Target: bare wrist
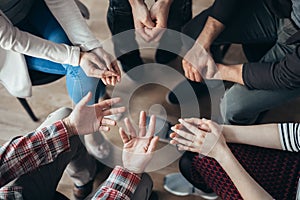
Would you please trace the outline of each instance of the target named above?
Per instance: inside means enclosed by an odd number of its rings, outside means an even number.
[[[129,2],[132,8],[133,8],[137,5],[142,4],[144,4],[144,0],[129,0]]]
[[[78,135],[77,129],[76,129],[75,125],[74,125],[71,123],[69,118],[68,117],[62,120],[62,121],[65,126],[66,130],[67,128],[67,132],[69,136],[70,137],[71,137],[75,135]]]
[[[222,149],[219,149],[217,154],[214,157],[215,160],[222,166],[223,163],[227,161],[225,160],[227,160],[229,156],[231,156],[232,153],[228,146],[226,145],[227,146],[223,146]]]
[[[169,5],[171,5],[173,2],[173,0],[156,0],[162,2],[163,2]]]

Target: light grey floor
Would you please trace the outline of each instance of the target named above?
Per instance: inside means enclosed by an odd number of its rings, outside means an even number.
[[[12,97],[0,84],[0,91],[1,95],[0,104],[0,141],[5,141],[15,136],[25,133],[38,127],[41,122],[35,123],[31,121],[27,114],[18,102],[16,98]],[[72,107],[72,103],[67,95],[65,85],[65,78],[50,84],[36,87],[33,88],[33,96],[28,100],[34,111],[42,122],[51,111],[63,106]],[[148,111],[151,106],[155,104],[159,104],[167,111],[169,120],[175,123],[180,114],[180,107],[168,104],[165,100],[165,96],[168,91],[166,88],[155,85],[148,85],[136,91],[132,97],[130,104],[130,115],[136,122],[139,110],[144,110]],[[84,0],[83,2],[89,7],[91,14],[91,18],[88,23],[92,30],[99,39],[103,40],[107,39],[110,35],[106,22],[106,10],[108,5],[108,1],[100,0]],[[273,110],[267,113],[263,120],[264,122],[283,121],[299,121],[299,106],[294,106],[300,101],[296,100]],[[160,199],[170,199],[174,200],[179,199],[201,199],[193,196],[183,198],[174,196],[167,193],[162,186],[164,175],[169,173],[178,171],[177,161],[160,170],[151,173],[154,183],[154,189],[158,192]],[[224,59],[228,62],[241,62],[245,60],[239,46],[235,45]],[[68,177],[64,175],[62,180],[59,185],[58,189],[72,199],[72,185]],[[210,5],[212,1],[208,0],[199,1],[195,0],[193,8],[194,14],[198,13],[203,9]],[[110,133],[104,133],[112,142],[120,146],[120,140],[115,127]],[[134,84],[128,81],[116,89],[120,92],[126,93]],[[201,111],[203,113],[208,113],[207,103],[208,97],[204,97],[199,100],[200,104],[204,105]],[[99,173],[95,185],[99,184],[105,175]],[[172,66],[180,68],[180,61],[172,62]],[[151,52],[144,52],[145,57],[151,57]],[[107,90],[110,94],[115,90],[111,87]],[[108,169],[104,174],[108,175]],[[147,2],[151,5],[151,0]],[[175,82],[178,80],[170,80]]]

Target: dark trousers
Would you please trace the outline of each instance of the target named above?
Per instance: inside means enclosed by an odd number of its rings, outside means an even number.
[[[227,25],[225,29],[213,43],[212,49],[219,45],[234,43],[242,44],[245,54],[250,62],[275,62],[281,60],[286,54],[290,53],[295,49],[295,45],[289,45],[285,44],[286,39],[296,32],[298,29],[290,19],[279,19],[270,11],[264,1],[257,0],[245,1],[232,16],[232,20]],[[256,122],[260,113],[286,102],[291,99],[300,95],[300,90],[275,90],[271,91],[259,90],[249,90],[245,87],[235,83],[225,94],[220,106],[221,108],[222,122],[229,124],[252,124]],[[194,39],[198,37],[202,30],[209,15],[211,7],[198,15],[185,25],[182,32]],[[186,50],[190,49],[194,43],[182,40]]]
[[[131,7],[128,0],[110,0],[107,16],[108,25],[112,34],[115,35],[134,28],[133,16],[131,11]],[[131,69],[135,67],[143,64],[143,60],[141,59],[138,45],[135,39],[135,31],[131,31],[126,33],[126,38],[113,38],[114,46],[115,53],[122,65],[124,71],[127,72]],[[175,30],[180,32],[183,25],[187,23],[192,17],[191,0],[174,0],[171,6],[169,14],[167,27],[170,29]],[[160,45],[169,46],[173,49],[178,49],[178,53],[182,46],[179,33],[171,36],[166,32],[161,39]],[[159,46],[156,54],[156,62],[164,64],[170,61],[170,59],[174,59],[177,55],[160,49]],[[128,49],[135,49],[128,53]],[[174,43],[174,38],[177,38],[175,42]]]

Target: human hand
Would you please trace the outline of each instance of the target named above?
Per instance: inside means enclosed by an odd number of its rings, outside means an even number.
[[[151,40],[151,37],[145,32],[145,28],[147,28],[151,29],[155,27],[155,25],[150,16],[150,13],[147,6],[144,1],[137,0],[133,2],[135,3],[131,3],[132,11],[134,22],[134,26],[137,33],[147,42]]]
[[[140,112],[139,127],[139,131],[137,134],[128,118],[125,118],[124,121],[129,135],[127,135],[125,131],[121,127],[119,130],[120,135],[124,144],[122,158],[124,167],[130,171],[136,173],[143,173],[148,164],[152,158],[154,150],[155,150],[158,142],[158,137],[153,137],[155,130],[155,116],[151,116],[148,130],[146,130],[146,113],[143,111]]]
[[[111,72],[113,72],[118,75],[116,76],[108,76],[101,78],[102,80],[105,85],[113,85],[113,86],[118,82],[120,82],[121,78],[121,72],[116,60],[110,54],[106,52],[103,48],[99,47],[92,50],[91,52],[97,55],[102,62],[104,64],[105,64],[107,70]]]
[[[150,37],[151,38],[149,42],[152,41],[158,42],[161,38],[163,34],[167,27],[167,24],[169,12],[172,1],[173,0],[159,0],[155,2],[150,9],[150,15],[152,20],[155,24],[155,27],[153,28],[149,28],[145,27],[145,31]]]
[[[103,117],[114,114],[121,113],[125,111],[125,107],[110,108],[115,104],[120,102],[122,100],[119,98],[115,98],[106,100],[96,104],[90,106],[86,105],[92,97],[92,93],[90,91],[75,107],[71,114],[67,118],[63,119],[63,121],[67,128],[70,135],[74,134],[83,135],[93,133],[99,131],[109,131],[109,125],[116,126],[116,121],[109,119]]]
[[[190,118],[191,119],[179,119],[180,124],[178,124],[171,128],[174,132],[169,136],[173,139],[169,142],[172,144],[177,144],[179,150],[185,150],[195,152],[210,157],[217,158],[220,154],[222,148],[226,147],[226,142],[224,137],[222,134],[222,127],[216,123],[210,120]]]
[[[193,81],[199,82],[203,81],[203,78],[211,79],[215,76],[217,71],[217,67],[213,59],[206,49],[203,48],[200,44],[196,43],[195,43],[193,47],[189,50],[182,61],[182,64],[185,75],[187,78]]]
[[[79,64],[87,76],[92,77],[104,79],[108,77],[113,77],[111,76],[117,77],[119,76],[116,72],[108,71],[106,66],[96,54],[91,52],[81,52],[80,55],[80,59]]]

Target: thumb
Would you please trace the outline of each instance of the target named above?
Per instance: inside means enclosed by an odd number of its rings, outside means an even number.
[[[154,28],[155,27],[155,23],[154,23],[149,15],[147,15],[146,22],[145,20],[144,25],[148,28]]]
[[[88,94],[82,98],[78,104],[76,104],[80,107],[87,105],[87,103],[91,100],[92,96],[92,93],[90,92],[88,92]]]

